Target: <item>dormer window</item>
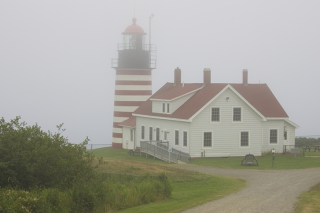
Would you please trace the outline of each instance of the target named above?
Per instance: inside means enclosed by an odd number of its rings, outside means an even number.
[[[166,104],[164,103],[163,102],[162,111],[164,114],[165,112],[165,108]]]
[[[171,104],[167,103],[167,113],[170,113],[170,105]]]

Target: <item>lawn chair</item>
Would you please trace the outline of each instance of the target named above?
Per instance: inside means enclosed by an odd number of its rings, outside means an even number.
[[[250,154],[247,154],[243,160],[241,162],[241,166],[259,166],[258,163],[259,162],[255,159],[254,155]],[[254,159],[256,162],[257,163],[254,163]]]

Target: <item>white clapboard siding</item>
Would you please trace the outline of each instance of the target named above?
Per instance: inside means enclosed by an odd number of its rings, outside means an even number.
[[[250,108],[235,94],[229,89],[228,89],[196,116],[190,126],[191,132],[191,142],[190,153],[192,157],[200,157],[202,152],[205,150],[205,157],[232,156],[244,156],[250,153],[260,157],[261,153],[261,118]],[[213,148],[203,148],[203,131],[213,132]],[[249,131],[249,147],[240,147],[240,131]],[[242,107],[242,122],[238,123],[233,123],[233,107]],[[211,107],[220,107],[220,122],[211,122]],[[227,102],[226,97],[230,97]]]
[[[278,152],[280,153],[283,152],[284,131],[284,121],[282,120],[269,120],[265,122],[263,122],[263,145],[262,150],[263,152],[267,152],[273,149],[273,148]],[[278,143],[276,144],[270,144],[270,129],[277,129],[278,131]]]
[[[290,124],[286,122],[285,123],[286,128],[287,126],[288,133],[287,137],[289,142],[289,145],[295,145],[295,128]]]
[[[189,131],[190,123],[188,122],[183,122],[166,120],[158,119],[154,119],[141,117],[137,117],[136,124],[136,144],[139,148],[140,147],[141,135],[141,125],[145,126],[145,139],[141,141],[148,141],[149,139],[149,127],[152,126],[153,130],[158,127],[160,128],[160,140],[163,140],[164,135],[163,132],[165,129],[170,132],[167,136],[169,142],[169,146],[175,148],[184,152],[189,153],[190,137],[190,129]],[[176,129],[179,130],[179,138],[180,140],[179,145],[175,145],[174,142],[174,132]],[[183,146],[183,131],[187,131],[188,133],[188,143],[187,147]],[[156,131],[153,131],[153,140],[156,140]]]
[[[152,101],[152,112],[155,113],[163,113],[162,108],[163,105],[162,104],[166,102],[160,101]]]

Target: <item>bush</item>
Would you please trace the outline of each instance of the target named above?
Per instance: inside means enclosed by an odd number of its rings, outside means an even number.
[[[94,168],[92,162],[94,157],[90,152],[86,152],[85,145],[89,142],[88,138],[82,143],[78,145],[70,144],[67,139],[62,136],[61,133],[57,133],[53,134],[49,132],[47,133],[41,130],[37,124],[32,126],[26,126],[25,122],[19,123],[20,116],[8,123],[2,118],[0,121],[0,186],[3,187],[9,186],[14,187],[20,187],[26,189],[37,187],[42,188],[56,188],[65,189],[71,187],[76,180],[88,180],[94,176]],[[58,128],[60,132],[62,124]]]

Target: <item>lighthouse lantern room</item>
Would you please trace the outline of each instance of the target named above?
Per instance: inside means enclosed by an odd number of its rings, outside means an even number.
[[[118,125],[120,123],[132,117],[132,113],[145,101],[152,95],[152,75],[151,71],[156,68],[156,46],[151,44],[146,44],[146,34],[142,28],[136,24],[137,19],[133,17],[132,21],[133,21],[132,25],[128,26],[122,34],[124,43],[118,44],[118,59],[111,59],[112,68],[115,68],[116,72],[115,88],[114,107],[113,129],[112,138],[112,148],[121,148],[130,144],[135,144],[134,137],[127,139],[123,139],[122,127]]]

